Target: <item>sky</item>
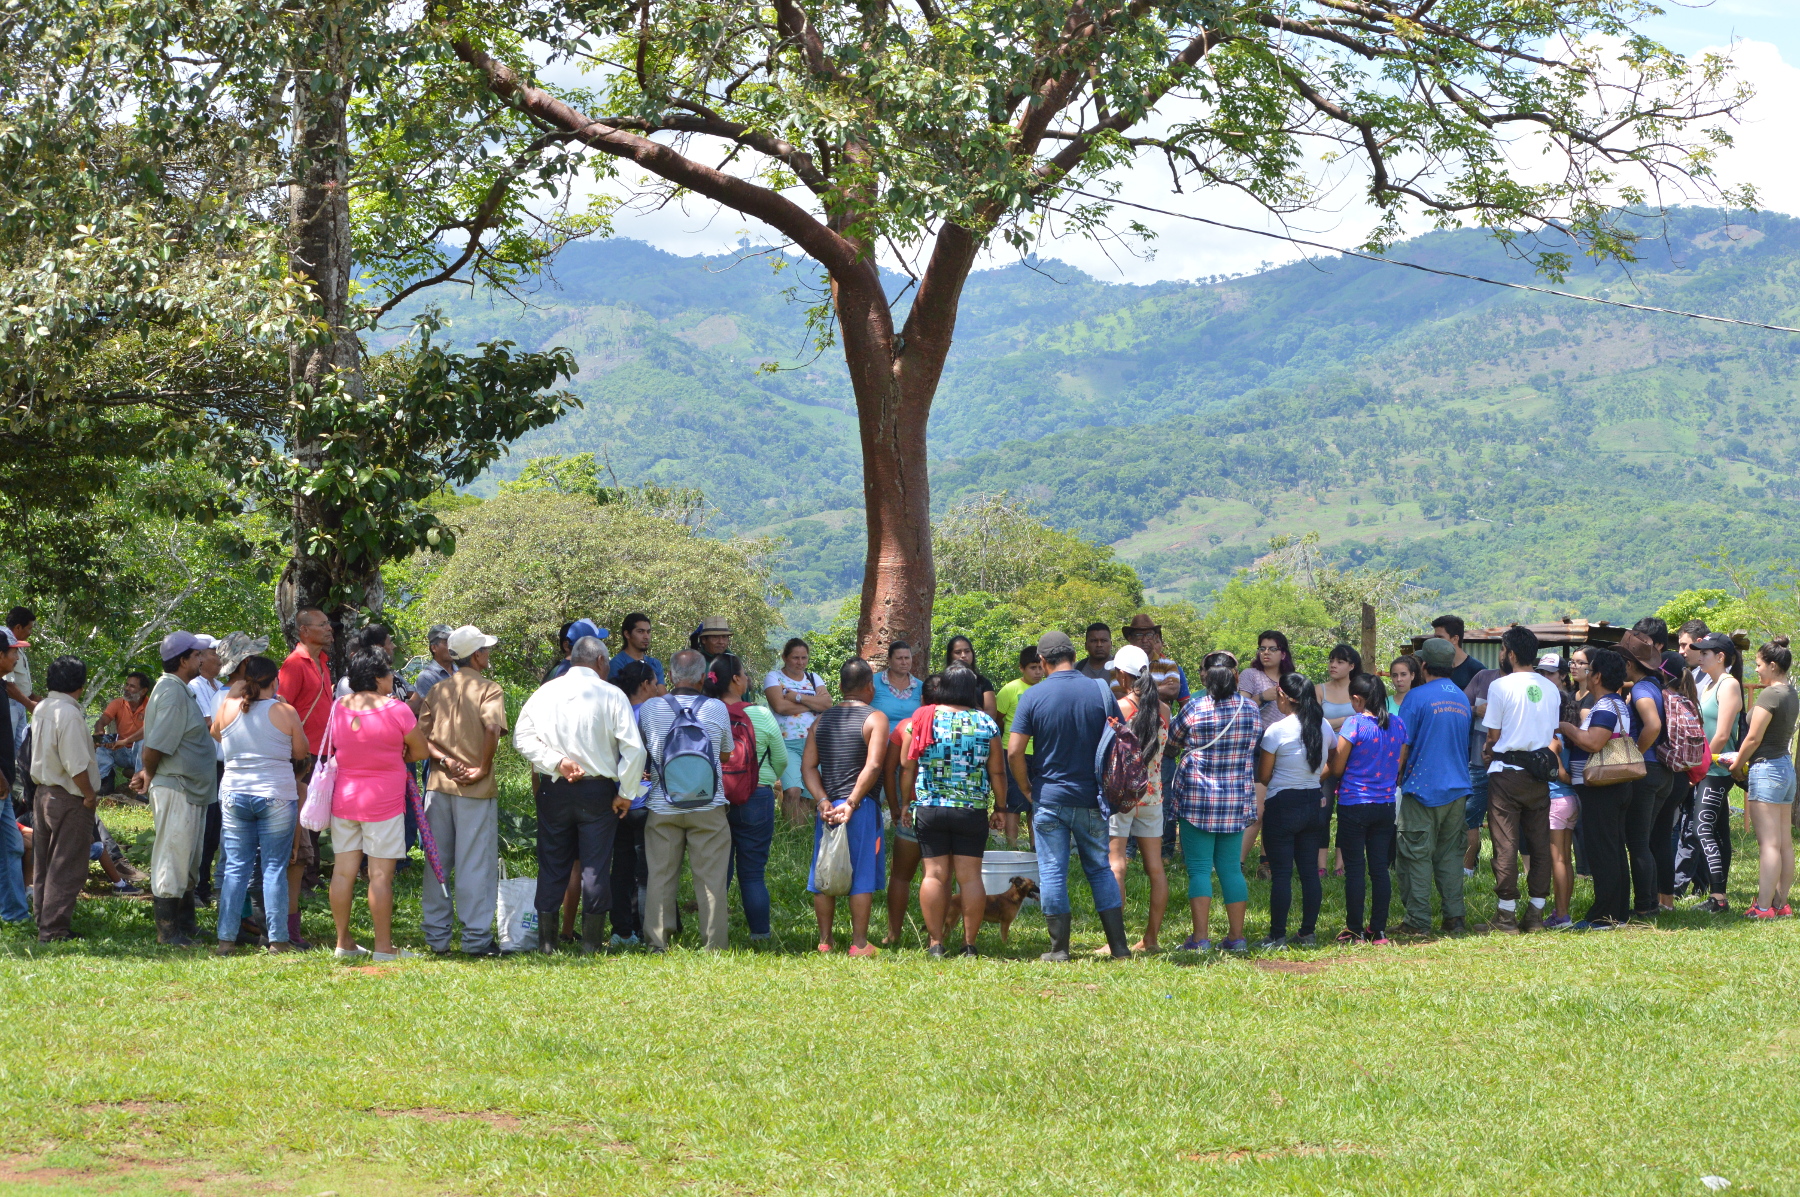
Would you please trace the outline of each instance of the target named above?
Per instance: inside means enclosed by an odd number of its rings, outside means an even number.
[[[1726,185],[1754,184],[1766,209],[1800,216],[1800,162],[1792,114],[1800,109],[1800,0],[1719,0],[1705,5],[1680,5],[1663,0],[1666,14],[1647,23],[1646,30],[1679,53],[1727,52],[1758,93],[1732,130],[1736,145],[1722,156],[1717,171]],[[1250,234],[1229,232],[1181,220],[1132,212],[1157,233],[1147,254],[1070,237],[1043,244],[1040,254],[1065,260],[1103,281],[1140,283],[1250,272],[1295,258],[1302,252],[1285,243]],[[648,214],[621,212],[615,220],[616,235],[637,238],[678,254],[724,253],[746,235],[753,241],[779,241],[778,235],[743,216],[696,200],[684,211],[671,208]],[[1128,174],[1120,198],[1252,228],[1275,230],[1281,227],[1255,204],[1229,191],[1175,194],[1161,161],[1141,163]],[[1288,229],[1296,235],[1335,246],[1354,246],[1365,238],[1373,221],[1354,181],[1335,186],[1324,206],[1289,219]],[[1005,249],[982,262],[986,266],[1001,266],[1017,257]]]

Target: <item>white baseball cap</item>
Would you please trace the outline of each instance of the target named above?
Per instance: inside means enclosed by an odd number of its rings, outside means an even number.
[[[1560,654],[1553,652],[1546,652],[1541,655],[1536,666],[1537,671],[1553,674],[1560,672],[1561,664]]]
[[[497,638],[486,634],[474,625],[463,625],[451,631],[447,641],[448,648],[453,658],[460,660],[468,658],[476,652],[498,644]]]
[[[1137,678],[1150,664],[1147,654],[1142,648],[1134,645],[1128,645],[1118,651],[1114,659],[1108,662],[1105,668],[1110,671],[1116,670]]]
[[[195,633],[194,638],[196,647],[203,649],[216,649],[220,643],[218,639],[210,635],[201,633]]]

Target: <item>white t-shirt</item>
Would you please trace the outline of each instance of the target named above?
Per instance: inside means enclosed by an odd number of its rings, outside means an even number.
[[[764,691],[778,686],[792,695],[809,696],[825,691],[825,683],[819,674],[808,671],[800,681],[789,677],[780,668],[768,672],[763,682]],[[804,740],[817,716],[815,712],[805,711],[798,715],[775,715],[784,740]]]
[[[214,681],[201,676],[196,676],[187,684],[209,726],[216,713],[219,700],[227,688]],[[224,751],[222,742],[215,741],[216,760],[224,761]]]
[[[1482,726],[1488,729],[1500,729],[1500,735],[1492,750],[1496,754],[1509,751],[1527,751],[1550,746],[1558,727],[1561,703],[1557,687],[1535,671],[1527,670],[1512,673],[1494,680],[1488,691],[1486,710],[1482,718]],[[1495,759],[1488,767],[1489,774],[1520,767]]]
[[[1321,721],[1322,748],[1318,770],[1308,768],[1299,717],[1294,713],[1276,721],[1262,734],[1261,749],[1275,755],[1275,765],[1266,789],[1271,796],[1285,790],[1319,789],[1321,776],[1338,737],[1327,722]]]

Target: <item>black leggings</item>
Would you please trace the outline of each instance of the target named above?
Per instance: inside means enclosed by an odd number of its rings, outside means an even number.
[[[1327,846],[1329,824],[1320,789],[1286,790],[1269,796],[1265,805],[1262,835],[1272,871],[1270,937],[1284,939],[1292,896],[1292,879],[1298,870],[1302,895],[1302,916],[1298,935],[1313,934],[1322,901],[1322,886],[1318,871],[1318,852]]]
[[[647,807],[629,812],[619,823],[612,853],[610,872],[611,901],[610,918],[612,933],[626,939],[642,935],[643,925],[640,897],[648,878],[644,841],[644,834],[648,813]]]
[[[1654,915],[1659,909],[1660,884],[1673,885],[1673,821],[1676,810],[1673,800],[1675,776],[1659,762],[1646,762],[1646,776],[1631,783],[1631,793],[1625,809],[1625,843],[1630,857],[1630,873],[1634,895],[1633,914]]]
[[[1346,920],[1349,929],[1378,939],[1384,936],[1392,896],[1390,871],[1397,835],[1395,804],[1391,802],[1340,804],[1337,809],[1337,847],[1344,857]],[[1365,890],[1365,853],[1368,885],[1372,900],[1366,929],[1363,921]]]
[[[1702,871],[1696,874],[1696,883],[1707,887],[1708,893],[1719,894],[1725,893],[1733,850],[1729,800],[1732,783],[1729,777],[1708,775],[1696,787],[1695,829],[1701,852]]]

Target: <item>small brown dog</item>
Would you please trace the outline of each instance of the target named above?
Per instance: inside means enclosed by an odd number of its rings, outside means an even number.
[[[1001,893],[987,895],[983,923],[999,923],[1003,944],[1009,941],[1010,926],[1015,919],[1022,904],[1028,898],[1038,898],[1039,888],[1036,882],[1024,877],[1013,877],[1007,890]],[[955,930],[961,927],[960,903],[953,903],[952,912],[953,923],[947,919],[946,938]]]

